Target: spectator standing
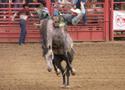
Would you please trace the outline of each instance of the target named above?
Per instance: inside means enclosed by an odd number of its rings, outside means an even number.
[[[26,29],[26,23],[28,19],[28,15],[34,16],[30,13],[29,8],[29,7],[26,3],[25,5],[24,3],[23,8],[22,10],[18,12],[13,15],[12,20],[14,20],[14,19],[18,14],[20,18],[20,30],[21,28],[19,40],[19,45],[21,45],[25,44],[25,40],[27,32]]]

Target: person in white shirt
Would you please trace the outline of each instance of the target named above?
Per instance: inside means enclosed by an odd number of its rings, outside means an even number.
[[[76,2],[74,4],[77,6],[75,7],[81,9],[83,15],[82,20],[83,20],[83,24],[86,24],[87,23],[87,19],[85,6],[87,0],[73,0]]]
[[[72,8],[70,9],[71,13],[63,14],[62,15],[67,23],[69,24],[76,25],[79,23],[82,18],[83,15],[81,10],[77,8]]]
[[[23,9],[22,9],[18,12],[17,12],[11,17],[13,22],[15,18],[18,14],[20,18],[20,34],[19,41],[19,45],[21,45],[25,44],[25,40],[27,32],[26,27],[26,23],[29,15],[32,16],[34,15],[32,14],[31,14],[29,10],[29,6],[26,4],[23,5]]]
[[[77,8],[75,9],[72,8],[71,10],[72,12],[78,14],[72,18],[72,24],[75,25],[79,23],[82,18],[83,15],[81,10]]]

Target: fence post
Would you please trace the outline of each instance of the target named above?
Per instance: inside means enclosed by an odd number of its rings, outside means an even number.
[[[49,11],[51,15],[51,0],[46,0],[46,4],[49,10]]]
[[[109,4],[110,0],[105,0],[104,7],[104,26],[105,36],[105,40],[108,41],[109,41],[109,18],[110,14],[109,11],[110,9]]]
[[[111,41],[114,40],[114,36],[113,25],[113,13],[114,7],[113,9],[114,5],[114,0],[111,0],[110,3],[110,39]]]
[[[8,16],[10,21],[12,19],[10,17],[12,12],[11,9],[12,0],[9,0],[8,6],[10,7],[8,7],[9,9],[8,15],[10,16]],[[10,22],[9,24],[11,24]]]

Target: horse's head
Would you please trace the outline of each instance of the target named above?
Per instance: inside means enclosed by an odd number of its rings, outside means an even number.
[[[57,28],[62,27],[65,25],[64,18],[60,15],[58,16],[53,16],[52,18],[53,22],[53,26]]]

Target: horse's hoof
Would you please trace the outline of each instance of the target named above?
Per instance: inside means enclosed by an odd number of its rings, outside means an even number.
[[[59,86],[62,88],[66,88],[66,85],[62,84],[64,85]]]
[[[48,72],[51,72],[53,70],[50,68],[48,68]]]
[[[68,85],[64,85],[64,84],[59,87],[64,88],[70,88],[70,86]]]
[[[66,88],[70,88],[69,84],[68,86],[67,84]]]
[[[57,73],[56,71],[57,76],[61,73],[59,69],[57,69]]]
[[[76,75],[76,70],[73,68],[71,72],[72,75]]]

